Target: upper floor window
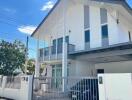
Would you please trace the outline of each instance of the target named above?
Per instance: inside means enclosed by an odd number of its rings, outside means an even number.
[[[54,39],[52,42],[52,46],[53,44],[52,49],[52,54],[56,54],[56,50],[58,54],[59,53],[62,53],[63,39],[63,37],[57,39]],[[69,36],[65,36],[65,41],[68,45],[69,43]]]
[[[90,6],[86,5],[84,7],[84,27],[85,33],[84,31],[85,37],[85,43],[91,42],[90,41],[90,29],[89,31],[90,25],[90,18],[89,11],[90,13],[89,8],[89,7]]]
[[[54,39],[53,42],[52,50],[52,54],[55,54],[56,52],[56,45],[57,47],[56,39]]]
[[[90,26],[90,22],[89,17],[90,19],[89,14],[89,6],[85,5],[84,8],[84,29],[88,29]]]
[[[106,24],[108,19],[107,18],[107,9],[103,8],[100,8],[100,14],[101,20],[101,24]]]
[[[131,32],[129,31],[128,30],[129,40],[131,43]]]
[[[108,21],[107,14],[107,9],[103,8],[100,8],[100,12],[101,22],[101,28],[102,38],[105,39],[103,38],[108,38],[108,28],[107,21],[108,23],[107,19]]]
[[[106,25],[102,25],[101,29],[102,31],[102,38],[105,39],[103,38],[108,38],[108,26]]]
[[[44,56],[48,56],[49,54],[49,48],[48,47],[44,49]]]
[[[69,36],[66,36],[65,39],[65,41],[68,45],[69,43]]]
[[[58,38],[57,41],[57,53],[62,53],[62,48],[63,42],[63,38]]]
[[[85,43],[90,42],[90,32],[91,31],[87,30],[85,32]]]
[[[43,57],[43,49],[40,49],[40,57]]]

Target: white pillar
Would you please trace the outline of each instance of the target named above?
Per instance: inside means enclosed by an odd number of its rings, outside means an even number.
[[[66,16],[67,4],[67,0],[63,0],[64,7],[63,5],[64,8],[63,11],[64,22],[63,31],[64,29],[63,36],[63,47],[62,60],[62,77],[64,78],[62,83],[62,87],[63,93],[66,89],[66,85],[67,87],[66,82],[67,82],[65,77],[67,77],[67,44],[65,40],[66,28]]]
[[[35,72],[35,77],[39,77],[40,73],[40,69],[39,60],[39,38],[37,41],[37,46],[36,51],[37,49],[36,59]]]
[[[63,81],[63,93],[66,89],[67,84],[66,86],[67,79],[66,81],[67,73],[67,45],[66,41],[63,45],[63,49],[62,60],[62,77],[64,78]]]
[[[33,76],[31,75],[29,76],[22,76],[21,79],[21,88],[19,93],[20,93],[19,99],[20,98],[19,100],[32,100],[32,99],[33,85],[32,87],[33,83],[32,85],[33,81]]]

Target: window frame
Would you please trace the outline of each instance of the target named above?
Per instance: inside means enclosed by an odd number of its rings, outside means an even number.
[[[105,38],[109,39],[109,35],[108,28],[108,24],[106,23],[102,24],[101,23],[101,35],[102,39],[107,39]],[[107,37],[105,36],[103,36],[103,32],[102,28],[105,26],[107,26]]]
[[[84,29],[84,38],[85,40],[84,39],[85,43],[90,43],[90,28],[86,28],[88,29]],[[89,41],[86,41],[86,31],[89,31]]]

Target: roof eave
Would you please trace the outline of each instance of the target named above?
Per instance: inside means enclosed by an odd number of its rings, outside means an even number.
[[[31,35],[32,38],[34,35],[38,30],[48,17],[56,7],[60,2],[62,0],[58,0],[53,7],[48,13],[44,19],[42,21],[35,30]]]

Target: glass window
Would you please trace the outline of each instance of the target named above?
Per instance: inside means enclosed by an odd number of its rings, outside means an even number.
[[[90,31],[88,30],[86,31],[85,32],[85,42],[90,42]]]
[[[48,47],[44,49],[44,55],[47,56],[49,55],[49,48]]]
[[[66,43],[69,44],[69,36],[66,36],[65,39]]]
[[[100,12],[101,20],[101,24],[107,23],[107,9],[103,8],[100,8]]]
[[[60,38],[56,41],[58,42],[57,49],[57,53],[62,53],[62,48],[63,42],[63,38]]]
[[[84,28],[86,29],[90,27],[90,26],[89,17],[90,19],[89,14],[89,6],[85,5],[84,8]]]
[[[101,29],[102,29],[102,38],[108,38],[108,26],[107,25],[103,25]]]
[[[54,39],[53,42],[52,53],[53,54],[57,53],[56,52],[56,39]]]
[[[40,57],[43,57],[43,49],[40,49]]]
[[[128,33],[129,37],[129,41],[131,41],[131,32],[129,31]]]

